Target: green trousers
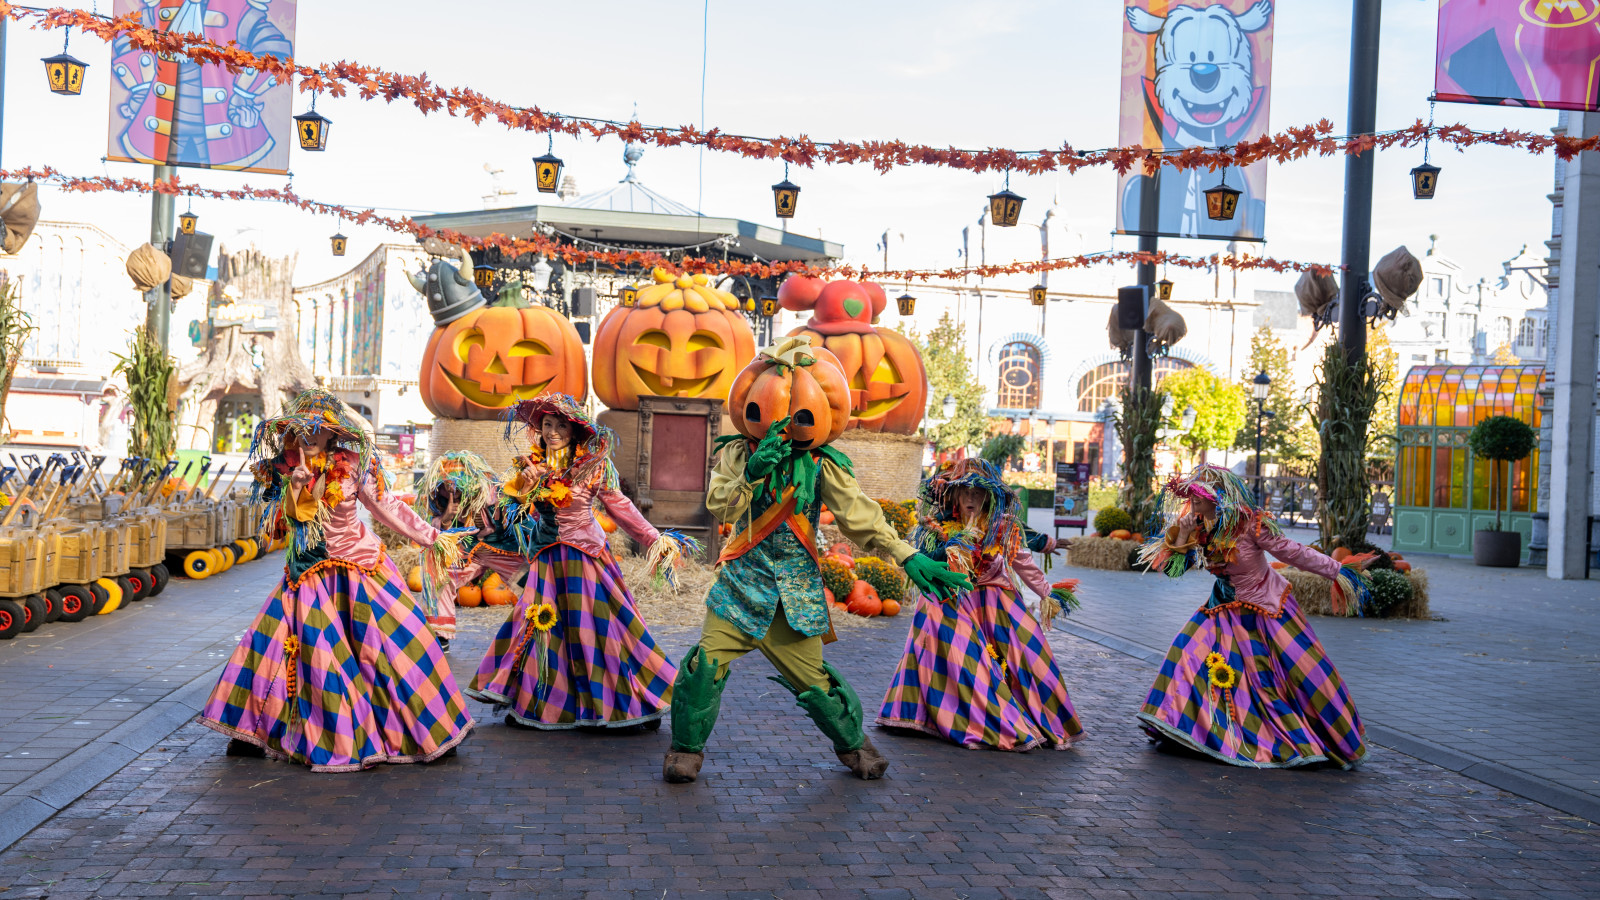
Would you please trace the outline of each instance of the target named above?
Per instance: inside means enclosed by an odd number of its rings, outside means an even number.
[[[831,687],[831,680],[823,668],[823,645],[821,636],[808,637],[797,632],[790,626],[780,604],[765,637],[758,639],[745,633],[732,623],[708,609],[699,644],[709,659],[717,662],[717,679],[726,679],[730,662],[758,649],[771,663],[781,676],[799,691],[813,685],[826,693]]]

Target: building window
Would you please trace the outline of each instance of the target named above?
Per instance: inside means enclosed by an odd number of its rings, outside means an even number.
[[[1469,313],[1461,313],[1456,316],[1456,340],[1471,344],[1477,336],[1477,315]]]
[[[1442,312],[1430,312],[1426,314],[1426,319],[1423,323],[1424,335],[1427,338],[1441,340],[1445,339],[1446,314]]]
[[[1439,349],[1435,351],[1435,364],[1447,364],[1449,360],[1448,350]]]
[[[1549,318],[1541,322],[1537,351],[1541,354],[1545,353],[1549,338],[1550,326]]]
[[[1511,327],[1511,320],[1506,317],[1498,317],[1494,320],[1491,341],[1496,348],[1510,343]]]
[[[1520,320],[1518,327],[1517,345],[1521,347],[1533,347],[1535,343],[1535,328],[1533,319],[1525,317]]]
[[[1448,284],[1445,278],[1441,277],[1430,278],[1430,295],[1435,297],[1448,298]]]
[[[1026,341],[1014,341],[1003,346],[999,355],[999,368],[998,407],[1005,409],[1037,409],[1040,405],[1040,388],[1042,373],[1042,362],[1038,348]]]
[[[1131,373],[1131,360],[1120,360],[1099,365],[1081,378],[1078,384],[1078,408],[1080,412],[1097,412],[1105,401],[1114,399],[1127,384]],[[1152,359],[1152,385],[1159,386],[1166,376],[1174,372],[1190,368],[1193,364],[1185,360],[1169,356]]]
[[[1425,363],[1428,358],[1426,354],[1412,354],[1412,361],[1415,363]]]

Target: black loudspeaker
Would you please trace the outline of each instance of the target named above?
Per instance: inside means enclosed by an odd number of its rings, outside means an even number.
[[[172,273],[196,279],[205,279],[208,275],[213,235],[197,232],[192,234],[179,233],[174,240],[170,255],[172,262]]]
[[[1137,285],[1119,288],[1117,306],[1119,328],[1131,331],[1142,329],[1145,323],[1151,288],[1145,285]]]
[[[571,316],[577,318],[594,316],[596,308],[596,291],[591,287],[579,287],[572,291],[570,304]]]
[[[591,339],[591,323],[586,321],[573,322],[573,324],[580,338],[580,342],[586,345],[590,343]]]

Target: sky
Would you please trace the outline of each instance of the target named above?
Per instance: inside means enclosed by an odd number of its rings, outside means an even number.
[[[886,139],[969,148],[1105,147],[1115,145],[1122,4],[1111,0],[1023,0],[761,3],[715,0],[634,2],[304,3],[299,12],[295,54],[302,64],[348,60],[470,87],[503,101],[571,114],[626,120],[635,110],[644,124],[700,124],[747,136],[808,135],[815,139]],[[521,193],[506,206],[538,203],[530,158],[545,152],[546,138],[419,111],[408,104],[322,97],[317,109],[333,121],[326,153],[292,152],[293,189],[304,198],[409,213],[478,209],[492,184],[484,166],[503,169],[502,184]],[[1422,160],[1420,150],[1392,149],[1377,158],[1372,261],[1400,243],[1421,256],[1431,236],[1472,275],[1491,276],[1526,243],[1539,252],[1550,231],[1553,157],[1489,146],[1458,152],[1435,145],[1431,162],[1444,167],[1436,200],[1412,200],[1407,172]],[[960,265],[961,227],[975,224],[998,178],[923,166],[878,174],[866,165],[790,170],[803,192],[791,229],[844,243],[847,260],[882,265],[881,235],[890,232],[889,263],[893,268]],[[101,161],[106,149],[109,49],[94,37],[74,36],[71,52],[90,64],[82,97],[50,95],[38,59],[60,51],[60,35],[11,27],[7,57],[2,161],[6,167],[50,165],[70,174],[149,177],[150,167]],[[1350,3],[1278,0],[1271,130],[1328,119],[1345,132]],[[299,252],[297,284],[336,276],[384,241],[412,241],[382,229],[341,226],[351,239],[347,258],[331,257],[327,240],[339,222],[266,203],[199,201],[200,227],[231,247],[250,242],[276,252]],[[783,178],[783,163],[687,149],[648,148],[638,170],[645,184],[702,212],[776,225],[769,186]],[[1266,254],[1285,259],[1337,264],[1340,256],[1344,161],[1334,157],[1279,164],[1269,173]],[[1437,5],[1433,0],[1386,0],[1383,10],[1378,129],[1401,127],[1428,116]],[[1023,224],[1037,224],[1053,199],[1088,251],[1135,248],[1134,237],[1113,237],[1115,174],[1108,169],[1011,179],[1011,188],[1025,197]],[[45,219],[95,222],[132,247],[148,238],[149,200],[137,195],[71,195],[50,189],[42,198]],[[584,193],[610,186],[624,175],[621,142],[557,138],[554,148]],[[1436,122],[1544,132],[1555,124],[1555,113],[1440,103]],[[988,262],[1038,258],[1038,230],[1022,227],[990,243]],[[283,186],[285,177],[181,169],[181,178],[210,187]],[[1162,248],[1198,256],[1222,249],[1217,242],[1170,240]],[[1258,287],[1289,289],[1293,275],[1261,278]]]

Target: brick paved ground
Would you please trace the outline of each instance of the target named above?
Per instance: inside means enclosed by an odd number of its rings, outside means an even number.
[[[614,736],[532,732],[485,723],[454,760],[347,775],[314,775],[286,764],[225,758],[223,737],[190,724],[156,746],[0,857],[0,896],[378,896],[725,897],[1283,897],[1589,897],[1600,862],[1600,828],[1397,753],[1381,752],[1357,772],[1245,770],[1152,752],[1130,718],[1152,677],[1148,665],[1066,634],[1053,641],[1090,737],[1078,750],[1018,755],[964,751],[935,740],[874,735],[894,763],[886,779],[865,784],[848,776],[756,655],[737,665],[700,784],[668,787],[658,779],[667,733]],[[849,634],[828,652],[873,706],[897,661],[909,615]],[[498,612],[471,610],[452,658],[464,678],[486,644]],[[659,634],[668,651],[679,654],[694,635],[681,629]]]
[[[1351,687],[1352,696],[1367,722],[1585,794],[1600,805],[1600,695],[1593,688],[1600,676],[1600,581],[1552,581],[1540,569],[1479,569],[1466,560],[1417,555],[1411,562],[1428,572],[1433,621],[1312,617],[1312,626]],[[1176,633],[1209,593],[1213,579],[1199,572],[1176,581],[1156,575],[1106,572],[1060,564],[1053,575],[1083,580],[1084,607],[1071,621],[1164,653]],[[1290,536],[1309,541],[1315,534],[1297,529]]]

